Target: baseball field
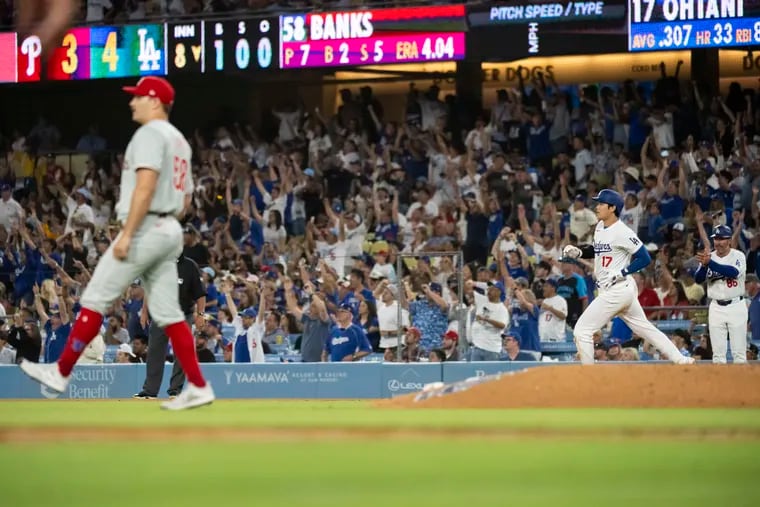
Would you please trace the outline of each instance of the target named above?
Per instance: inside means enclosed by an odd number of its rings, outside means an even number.
[[[503,506],[748,506],[757,504],[757,479],[760,474],[760,408],[411,408],[408,399],[401,402],[353,401],[278,401],[224,400],[191,412],[165,413],[152,401],[0,401],[0,466],[4,472],[1,500],[6,506],[251,506],[408,506],[412,507]]]

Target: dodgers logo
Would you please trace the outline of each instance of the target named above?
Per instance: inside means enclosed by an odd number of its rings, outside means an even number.
[[[607,243],[594,242],[594,245],[593,243],[595,253],[601,253],[612,252],[611,244]]]
[[[332,339],[332,344],[335,345],[339,345],[350,342],[348,337],[337,337]]]

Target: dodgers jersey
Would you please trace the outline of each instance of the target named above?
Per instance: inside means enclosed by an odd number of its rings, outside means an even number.
[[[734,249],[730,249],[729,253],[724,257],[719,257],[714,250],[711,255],[711,260],[719,264],[735,267],[739,272],[738,278],[734,279],[729,279],[720,274],[707,269],[707,295],[709,299],[724,300],[729,300],[745,295],[746,259],[744,252]]]
[[[601,280],[619,273],[630,265],[632,255],[641,248],[642,244],[635,233],[619,219],[609,227],[605,227],[603,222],[599,220],[594,233],[594,250],[595,254],[594,265],[594,272],[596,280]]]
[[[185,195],[194,192],[191,165],[192,150],[189,144],[179,130],[166,120],[154,120],[142,126],[136,131],[126,149],[120,184],[120,197],[116,207],[117,218],[121,221],[126,221],[136,183],[136,171],[141,167],[159,172],[156,189],[149,210],[153,213],[164,213],[176,215],[183,211]]]

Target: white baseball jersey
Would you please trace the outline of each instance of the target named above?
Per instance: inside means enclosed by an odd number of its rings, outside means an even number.
[[[184,196],[193,192],[193,183],[191,165],[192,150],[181,132],[168,121],[154,120],[138,128],[125,151],[124,166],[122,170],[120,199],[116,206],[118,220],[124,221],[127,217],[136,183],[136,170],[142,168],[153,170],[159,173],[156,189],[149,210],[153,213],[179,214],[184,208]]]
[[[565,341],[566,337],[566,320],[558,318],[555,314],[548,310],[541,310],[539,317],[538,326],[539,338],[542,342],[547,341],[552,342]],[[567,300],[561,296],[556,295],[549,298],[544,299],[544,303],[561,312],[567,314]]]
[[[719,300],[729,300],[745,295],[746,259],[744,252],[734,249],[730,249],[729,253],[724,257],[719,257],[714,250],[711,255],[711,260],[719,264],[735,267],[739,272],[738,278],[733,279],[725,278],[724,276],[707,268],[707,284],[708,282],[707,294],[708,298]]]
[[[597,281],[619,273],[630,265],[632,255],[641,248],[642,243],[634,232],[620,220],[619,220],[607,228],[601,220],[597,225],[594,234],[594,249],[595,253],[594,266],[594,273]]]
[[[263,321],[256,320],[253,325],[247,328],[243,328],[242,318],[238,315],[233,321],[234,331],[236,340],[245,336],[250,357],[251,363],[265,363],[265,357],[262,343],[264,338],[265,328]],[[233,363],[234,361],[234,353],[233,355]]]

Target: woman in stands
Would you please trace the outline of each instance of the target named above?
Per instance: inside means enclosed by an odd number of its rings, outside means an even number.
[[[662,299],[663,306],[689,306],[690,304],[685,292],[683,284],[679,281],[674,281],[671,286],[667,294]],[[670,310],[663,312],[666,319],[673,320],[689,320],[691,317],[691,312],[679,310]]]
[[[380,339],[379,322],[378,322],[376,306],[373,301],[363,300],[359,304],[358,311],[358,315],[355,321],[355,324],[359,325],[365,332],[374,352],[381,352],[382,350],[379,346]]]

